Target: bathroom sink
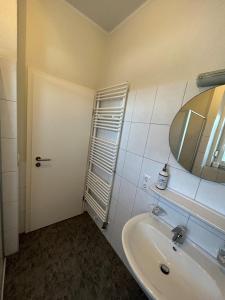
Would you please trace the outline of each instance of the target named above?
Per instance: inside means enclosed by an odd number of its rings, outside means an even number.
[[[225,300],[225,271],[219,264],[192,244],[186,241],[183,245],[179,247],[172,242],[172,235],[171,230],[168,226],[146,212],[131,219],[125,224],[122,234],[122,241],[124,251],[135,277],[149,297],[158,300]]]

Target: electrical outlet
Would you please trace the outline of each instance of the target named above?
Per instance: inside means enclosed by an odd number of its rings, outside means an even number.
[[[145,191],[146,189],[146,191],[150,189],[150,184],[151,180],[150,182],[150,176],[148,174],[144,174],[142,186]]]

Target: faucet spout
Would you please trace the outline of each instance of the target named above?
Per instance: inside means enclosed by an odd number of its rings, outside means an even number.
[[[176,226],[176,227],[172,229],[172,231],[174,234],[172,238],[172,241],[178,244],[183,244],[184,241],[186,236],[186,232],[187,230],[185,226],[180,225]]]

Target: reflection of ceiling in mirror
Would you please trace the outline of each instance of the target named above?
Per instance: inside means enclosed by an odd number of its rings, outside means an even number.
[[[187,170],[193,174],[202,178],[213,181],[221,182],[225,183],[225,123],[225,85],[209,90],[198,95],[185,104],[178,113],[173,121],[170,131],[170,145],[172,153],[179,163]]]

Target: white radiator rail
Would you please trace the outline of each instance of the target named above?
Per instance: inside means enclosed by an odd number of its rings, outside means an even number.
[[[105,212],[104,210],[88,192],[86,192],[85,195],[85,199],[87,202],[95,212],[102,221],[104,222],[105,218]]]
[[[89,160],[84,199],[103,223],[103,229],[107,225],[112,189],[117,159],[123,121],[126,104],[126,100],[128,91],[128,83],[124,83],[119,85],[107,88],[97,91],[95,99],[95,107],[93,111],[92,135],[90,143]],[[104,131],[104,139],[102,136],[100,131]],[[99,173],[96,168],[102,171]]]

